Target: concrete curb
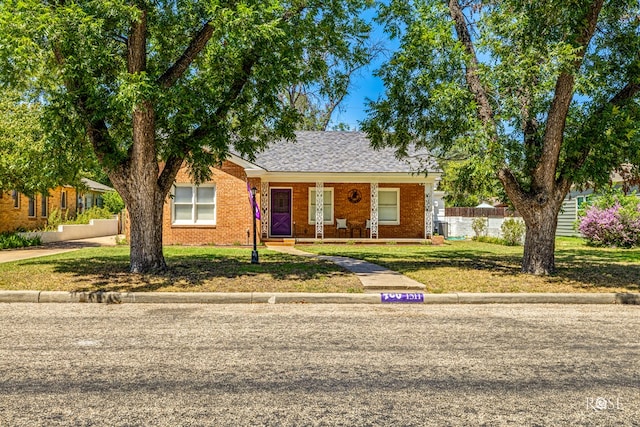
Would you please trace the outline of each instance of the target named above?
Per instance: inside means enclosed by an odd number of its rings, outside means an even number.
[[[0,291],[0,303],[110,303],[114,304],[125,303],[188,303],[211,304],[290,304],[294,303],[305,304],[381,304],[381,293],[354,294],[342,293],[167,293],[159,292],[137,293],[102,292],[24,291]],[[450,293],[448,294],[424,294],[423,304],[617,304],[640,305],[640,293],[605,293],[583,294],[559,293]]]

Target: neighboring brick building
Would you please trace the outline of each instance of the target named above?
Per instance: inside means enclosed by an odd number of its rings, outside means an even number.
[[[211,180],[198,186],[193,185],[185,167],[181,170],[165,206],[163,232],[164,244],[246,244],[251,241],[252,215],[247,186],[256,187],[261,216],[257,226],[260,240],[285,238],[308,239],[341,238],[352,239],[363,238],[418,239],[431,237],[433,230],[433,190],[440,173],[434,161],[426,153],[414,152],[410,161],[398,160],[391,149],[373,150],[366,136],[359,132],[297,132],[296,143],[280,141],[271,145],[250,162],[234,154],[218,168],[213,168]],[[418,164],[428,168],[428,174],[419,173]],[[323,217],[324,221],[316,225],[315,216]]]
[[[62,216],[73,218],[79,212],[94,205],[102,206],[101,194],[112,189],[108,186],[83,178],[86,189],[80,190],[70,186],[61,186],[49,191],[48,194],[38,194],[31,198],[15,190],[5,191],[0,191],[0,232],[10,232],[18,230],[32,230],[42,228],[46,225],[50,214],[55,210],[60,211]]]
[[[76,189],[64,186],[52,190],[46,195],[38,194],[33,197],[29,197],[21,193],[14,190],[0,192],[0,232],[9,232],[17,230],[31,230],[41,228],[46,225],[49,214],[55,209],[57,209],[64,213],[69,212],[69,216],[75,216],[76,206]]]

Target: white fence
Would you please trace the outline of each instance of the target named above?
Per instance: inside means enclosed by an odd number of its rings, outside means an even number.
[[[98,219],[90,220],[90,224],[67,224],[58,226],[58,231],[41,231],[18,233],[26,238],[32,238],[36,236],[40,236],[42,243],[48,243],[97,237],[114,235],[118,234],[118,218],[112,219]]]
[[[452,216],[448,217],[442,218],[442,222],[448,223],[448,237],[464,237],[469,238],[476,237],[472,227],[472,222],[476,219],[472,217]],[[485,235],[493,237],[501,237],[501,226],[506,218],[485,218],[488,222],[488,228]]]

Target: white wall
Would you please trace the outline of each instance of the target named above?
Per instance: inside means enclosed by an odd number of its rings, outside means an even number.
[[[40,236],[42,243],[48,243],[71,240],[84,239],[88,238],[114,235],[118,234],[118,218],[113,219],[98,219],[90,220],[90,224],[76,224],[60,225],[57,231],[50,231],[32,232],[18,233],[21,235],[30,238]]]

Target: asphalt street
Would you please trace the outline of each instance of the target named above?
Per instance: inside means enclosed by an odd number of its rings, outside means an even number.
[[[270,304],[237,305],[163,304],[14,304],[0,304],[0,426],[9,426],[363,426],[486,426],[640,425],[640,306],[613,305],[354,305]]]

